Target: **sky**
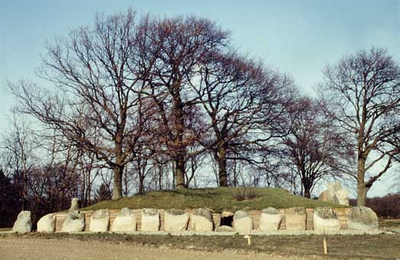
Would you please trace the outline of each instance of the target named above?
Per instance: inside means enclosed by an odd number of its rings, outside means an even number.
[[[66,36],[68,32],[81,26],[90,25],[95,13],[111,14],[126,11],[129,7],[140,13],[161,16],[194,15],[211,19],[224,29],[230,31],[233,43],[240,51],[260,60],[273,67],[291,75],[304,94],[313,95],[313,90],[323,78],[322,71],[327,64],[337,62],[342,56],[375,46],[384,48],[400,63],[400,0],[274,0],[203,0],[199,1],[185,0],[70,0],[66,1],[44,0],[0,0],[0,132],[6,130],[9,123],[9,112],[13,105],[13,99],[7,89],[7,82],[15,82],[21,79],[39,81],[35,73],[40,65],[46,41],[52,42],[55,36]],[[372,188],[371,193],[379,195],[384,191]]]

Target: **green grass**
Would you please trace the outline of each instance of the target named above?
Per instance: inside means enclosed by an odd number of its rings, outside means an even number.
[[[167,209],[174,208],[178,209],[199,208],[207,208],[217,212],[221,212],[225,210],[260,210],[269,207],[281,208],[300,207],[314,208],[323,206],[342,207],[341,205],[313,200],[291,194],[283,189],[273,188],[256,188],[258,194],[257,198],[251,200],[237,201],[234,197],[235,190],[241,188],[205,188],[203,189],[198,189],[159,191],[155,191],[120,199],[115,201],[109,200],[100,202],[83,209],[86,210],[94,210],[107,208],[110,209],[119,209],[125,207],[133,209],[148,208]]]

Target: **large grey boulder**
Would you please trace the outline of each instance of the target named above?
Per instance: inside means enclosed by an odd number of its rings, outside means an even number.
[[[378,218],[375,212],[371,209],[367,207],[353,207],[350,212],[348,222],[348,229],[357,230],[363,230],[378,229]]]
[[[96,210],[91,216],[90,220],[89,229],[92,232],[107,232],[109,228],[109,221],[110,217],[109,210],[107,209],[99,209],[101,210]]]
[[[303,207],[295,207],[291,208],[285,209],[285,220],[286,230],[291,230],[295,231],[304,230],[306,229],[306,209]]]
[[[37,226],[37,232],[44,232],[48,233],[55,232],[56,225],[55,227],[56,214],[51,213],[44,216],[38,221]]]
[[[31,232],[32,228],[31,213],[30,211],[21,211],[18,215],[17,219],[14,224],[13,227],[13,232],[23,233],[27,233]]]
[[[200,208],[193,210],[191,217],[191,225],[194,231],[205,232],[213,231],[213,223],[212,216],[209,210],[203,209],[204,208]]]
[[[185,210],[175,209],[169,209],[165,211],[164,218],[164,230],[167,231],[182,231],[187,229],[187,227],[189,219],[189,214],[184,211]]]
[[[236,231],[243,233],[248,233],[252,231],[253,227],[253,221],[248,212],[246,211],[236,211],[234,216],[233,219],[233,226]]]
[[[64,232],[80,232],[84,231],[85,227],[85,215],[76,210],[68,212],[68,213],[63,223],[61,231]]]
[[[339,231],[341,227],[340,222],[337,217],[335,212],[329,207],[318,207],[314,209],[313,220],[313,222],[314,230],[323,232],[328,231]]]
[[[272,207],[268,207],[268,208],[262,210],[262,212],[260,218],[259,226],[259,230],[264,232],[267,231],[274,231],[278,230],[281,222],[282,218],[280,211]]]
[[[330,202],[343,205],[349,205],[349,198],[348,200],[349,192],[345,189],[343,189],[341,184],[339,183],[330,183],[327,190],[321,193],[318,199],[322,201]]]
[[[68,210],[68,211],[72,211],[79,210],[79,200],[77,198],[73,198],[71,201],[71,205],[69,209]]]
[[[111,227],[111,231],[116,232],[129,232],[136,231],[136,227],[137,223],[136,222],[136,218],[134,214],[130,209],[125,207],[121,209],[121,210],[115,218]]]
[[[159,213],[157,209],[145,208],[142,211],[141,231],[159,231],[160,225],[160,220]]]

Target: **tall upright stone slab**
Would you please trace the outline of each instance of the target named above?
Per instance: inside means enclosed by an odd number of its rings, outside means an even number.
[[[339,231],[341,227],[340,222],[337,217],[334,211],[329,207],[318,207],[314,209],[313,220],[313,226],[314,230],[322,232],[328,231],[330,232],[335,231]]]
[[[269,231],[274,231],[279,230],[280,225],[282,218],[280,211],[272,207],[268,207],[268,208],[262,210],[259,223],[259,230],[264,232]]]
[[[189,219],[189,214],[184,211],[185,210],[175,209],[169,209],[165,211],[164,218],[164,230],[167,231],[182,231],[187,229],[187,227]]]
[[[133,211],[128,208],[122,208],[114,220],[112,225],[111,227],[111,231],[116,232],[131,232],[136,231],[136,224],[137,226],[136,218]]]
[[[375,212],[371,209],[367,207],[353,207],[350,212],[348,222],[348,229],[357,230],[365,230],[378,229],[378,218]]]
[[[96,210],[91,216],[90,220],[89,229],[92,232],[107,232],[109,228],[109,221],[110,217],[109,210],[107,209],[99,209],[101,210]]]
[[[285,220],[286,230],[300,231],[306,229],[306,209],[303,207],[295,207],[291,208],[285,209]]]
[[[159,231],[160,227],[160,220],[159,213],[157,209],[145,208],[142,211],[141,231]]]
[[[50,233],[55,232],[56,226],[55,224],[56,216],[54,213],[51,213],[44,216],[38,221],[37,226],[37,232],[41,232]]]
[[[209,210],[203,209],[204,208],[200,208],[193,210],[191,217],[191,225],[194,231],[205,232],[213,231],[213,223],[212,216]]]
[[[18,215],[17,219],[14,224],[13,227],[13,232],[23,233],[27,233],[31,232],[32,228],[31,213],[30,211],[21,211]]]
[[[253,221],[248,212],[246,211],[236,211],[233,218],[233,226],[236,231],[243,233],[249,233],[252,231],[253,227]]]
[[[72,211],[79,210],[79,202],[78,198],[73,198],[71,201],[71,205],[69,209],[68,210],[68,211]]]
[[[349,198],[348,200],[349,192],[345,189],[343,189],[341,183],[330,183],[327,190],[321,193],[318,199],[322,201],[330,202],[348,206],[349,204]]]
[[[68,212],[68,213],[63,223],[63,225],[61,231],[64,232],[81,232],[85,230],[85,214],[78,212],[80,211],[75,210]]]

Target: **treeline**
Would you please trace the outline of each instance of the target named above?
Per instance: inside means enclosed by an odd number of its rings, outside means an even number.
[[[366,201],[366,206],[371,208],[378,216],[382,218],[395,219],[400,219],[400,203],[399,205],[400,198],[400,194],[398,193],[396,194],[389,194],[383,197],[379,197],[367,198]],[[356,201],[354,200],[350,200],[350,204],[352,205],[356,205]]]
[[[357,183],[358,205],[364,205],[368,189],[398,160],[400,119],[400,67],[384,49],[374,48],[347,56],[324,70],[325,77],[319,88],[319,98],[311,98],[300,93],[291,77],[239,52],[232,44],[229,32],[222,29],[210,20],[194,17],[157,18],[150,16],[140,16],[130,11],[109,16],[97,15],[92,25],[76,29],[65,37],[60,37],[48,44],[39,73],[40,83],[21,81],[8,84],[17,101],[13,123],[4,139],[2,163],[3,171],[12,184],[21,183],[19,193],[23,202],[44,199],[50,212],[64,207],[71,197],[79,197],[84,206],[92,203],[97,191],[98,197],[118,199],[132,193],[142,193],[148,190],[216,186],[255,186],[282,187],[309,198],[316,183],[325,178],[349,178]]]

